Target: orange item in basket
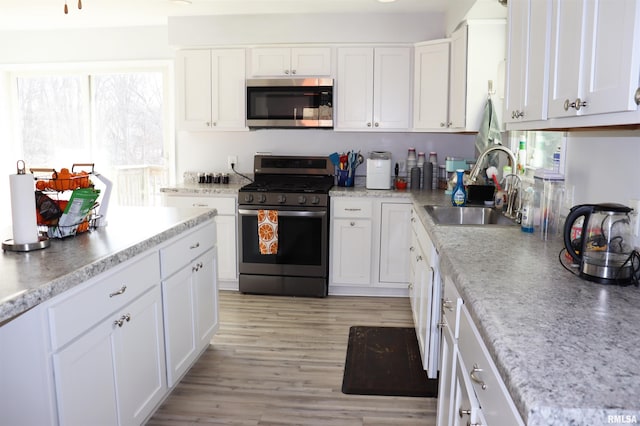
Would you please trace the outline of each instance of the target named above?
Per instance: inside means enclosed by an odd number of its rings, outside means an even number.
[[[258,226],[259,248],[261,254],[277,254],[278,246],[278,212],[275,210],[258,210]]]

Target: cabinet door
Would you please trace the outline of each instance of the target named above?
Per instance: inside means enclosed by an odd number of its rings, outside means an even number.
[[[211,50],[186,50],[177,52],[176,59],[176,77],[177,87],[176,91],[177,127],[184,130],[209,130],[212,118],[212,105],[211,90],[212,86],[211,71]]]
[[[121,327],[114,327],[113,348],[115,354],[116,380],[121,425],[138,425],[143,423],[145,419],[160,402],[166,393],[167,387],[160,287],[158,286],[151,291],[129,305],[119,313],[121,319],[125,319]]]
[[[551,48],[548,116],[552,118],[557,117],[574,116],[577,112],[575,108],[565,108],[565,102],[572,102],[577,98],[581,96],[580,91],[584,74],[580,72],[583,61],[583,45],[586,15],[585,2],[581,0],[553,0]]]
[[[334,219],[333,223],[332,248],[333,282],[340,283],[366,286],[371,285],[372,235],[372,227],[371,220],[365,219]]]
[[[176,273],[162,283],[165,333],[165,345],[167,364],[168,387],[173,387],[190,366],[196,355],[196,328],[193,310],[195,293],[194,295],[192,264]]]
[[[235,216],[224,216],[220,215],[215,217],[216,228],[217,258],[218,259],[217,266],[218,279],[228,281],[238,281],[237,268],[237,229]]]
[[[478,412],[480,408],[469,378],[467,369],[458,351],[454,349],[455,373],[453,377],[453,407],[452,414],[454,426],[460,426],[472,424],[478,424]]]
[[[337,120],[336,127],[344,129],[372,129],[373,81],[373,66],[374,58],[372,48],[338,48],[338,76],[336,81],[337,101]]]
[[[421,287],[419,285],[420,279],[418,275],[418,268],[416,268],[418,248],[418,242],[416,234],[412,230],[411,235],[411,245],[409,249],[409,282],[408,286],[410,303],[412,311],[412,315],[417,335],[419,335],[418,329],[419,329],[420,314],[419,305],[420,295],[419,291]]]
[[[291,48],[291,74],[301,76],[326,76],[331,75],[331,48],[318,47],[316,48]]]
[[[441,319],[445,325],[443,329],[440,356],[440,370],[438,396],[437,419],[436,426],[450,426],[453,418],[457,413],[453,413],[453,379],[456,374],[456,367],[455,356],[456,350],[455,341],[452,333],[444,318]]]
[[[467,26],[464,25],[452,34],[451,39],[450,74],[449,102],[449,127],[456,129],[465,127],[466,121],[466,99],[467,77]]]
[[[509,3],[508,38],[507,83],[505,101],[505,123],[513,122],[543,120],[547,118],[549,45],[550,37],[551,0],[523,0]]]
[[[115,371],[113,349],[113,317],[97,326],[61,351],[53,355],[53,360],[56,382],[56,391],[58,406],[59,424],[64,425],[118,425],[118,414],[116,398]]]
[[[411,232],[409,219],[411,208],[411,204],[386,203],[382,203],[381,208],[380,256],[379,263],[379,281],[387,283],[398,283],[404,288],[409,280],[408,274],[409,268],[409,260],[406,254],[410,244]]]
[[[252,57],[251,67],[253,76],[284,76],[290,74],[291,62],[291,48],[255,48],[251,50],[251,59]]]
[[[409,129],[409,123],[411,99],[411,48],[376,48],[374,58],[374,82],[373,91],[374,95],[373,112],[373,128],[390,129]]]
[[[587,10],[585,38],[585,63],[581,66],[584,73],[584,92],[580,96],[587,102],[587,106],[579,111],[581,115],[638,110],[634,97],[640,74],[640,6],[636,0],[622,0],[615,2],[587,2]]]
[[[246,103],[245,90],[245,49],[218,49],[211,52],[211,121],[211,127],[219,130],[230,129],[241,129],[245,127],[245,107]],[[197,96],[205,97],[201,93]]]
[[[212,249],[194,261],[196,268],[194,272],[195,302],[195,307],[196,325],[198,345],[199,350],[208,346],[211,339],[218,327],[218,295],[216,282],[215,253],[215,249]]]
[[[448,118],[449,70],[450,42],[446,40],[438,43],[417,47],[415,53],[414,73],[415,77],[414,100],[414,119],[413,128],[418,129],[443,129],[447,127]]]

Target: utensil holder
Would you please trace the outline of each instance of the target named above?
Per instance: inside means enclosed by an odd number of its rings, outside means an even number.
[[[337,185],[341,187],[353,187],[354,185],[354,177],[353,172],[349,175],[349,170],[339,170],[341,169],[337,170]]]

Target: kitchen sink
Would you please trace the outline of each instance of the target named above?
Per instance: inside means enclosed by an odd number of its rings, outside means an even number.
[[[512,226],[517,225],[515,221],[508,218],[493,208],[488,207],[476,206],[455,207],[451,206],[436,206],[428,205],[423,207],[431,217],[436,225],[462,225],[485,226]]]

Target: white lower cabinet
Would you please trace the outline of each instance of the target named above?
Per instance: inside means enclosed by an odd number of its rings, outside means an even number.
[[[439,261],[438,254],[425,229],[412,207],[410,211],[411,234],[412,232],[411,244],[409,248],[409,262],[413,264],[410,269],[414,274],[410,277],[409,290],[415,327],[422,359],[423,366],[429,378],[436,378],[438,374],[438,364],[440,340],[440,331],[438,327],[440,315],[440,290]]]
[[[92,283],[49,309],[53,348],[53,364],[60,425],[140,425],[163,398],[167,391],[163,328],[158,256],[155,252]],[[70,330],[80,330],[77,339],[66,331]]]
[[[203,350],[208,346],[210,340],[218,326],[215,242],[215,224],[209,224],[195,230],[161,250],[163,304],[168,385],[172,387],[177,383]]]
[[[406,253],[410,244],[410,231],[407,224],[411,204],[393,199],[374,197],[333,197],[331,201],[330,242],[331,250],[329,294],[374,295],[407,295],[407,286],[409,279],[409,264]]]
[[[165,205],[171,207],[199,207],[213,209],[217,209],[217,214],[214,218],[216,225],[217,269],[217,275],[219,288],[233,290],[238,290],[238,266],[237,243],[237,223],[236,214],[237,198],[234,196],[219,196],[215,195],[207,196],[189,196],[167,193],[165,193]]]
[[[437,426],[477,424],[493,426],[512,426],[524,424],[483,342],[481,337],[451,279],[445,278],[443,289],[441,327],[443,331],[441,349],[437,420]]]

